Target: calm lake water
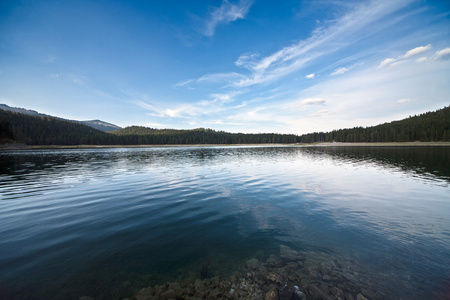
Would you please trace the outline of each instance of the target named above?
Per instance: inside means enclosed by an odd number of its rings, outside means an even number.
[[[323,253],[351,260],[372,277],[375,288],[384,289],[391,299],[443,299],[450,286],[450,147],[156,147],[143,148],[44,150],[0,152],[0,299],[76,299],[85,295],[104,299],[123,298],[132,295],[142,287],[198,275],[206,263],[216,275],[229,275],[254,256],[262,259],[279,251],[282,244],[298,251]]]

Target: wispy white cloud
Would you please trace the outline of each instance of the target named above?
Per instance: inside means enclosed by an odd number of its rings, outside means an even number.
[[[131,101],[136,105],[144,109],[150,111],[147,115],[160,118],[184,118],[190,119],[208,115],[212,115],[228,110],[235,109],[246,106],[245,102],[236,106],[227,105],[235,101],[235,97],[242,93],[239,91],[231,91],[227,93],[214,93],[209,95],[209,99],[205,100],[201,100],[193,103],[180,103],[176,104],[170,103],[158,103],[149,99],[144,95],[134,97],[136,100]]]
[[[198,78],[186,80],[175,84],[173,88],[180,88],[184,87],[188,88],[193,89],[192,85],[198,84],[201,83],[212,83],[225,84],[231,82],[242,80],[246,78],[247,77],[242,74],[240,74],[235,72],[232,72],[228,73],[222,73],[206,74]]]
[[[374,125],[401,117],[424,102],[432,102],[439,106],[445,101],[448,91],[435,88],[442,85],[446,77],[441,75],[447,62],[437,63],[427,59],[427,52],[432,49],[431,44],[421,42],[423,46],[403,50],[394,56],[385,59],[380,63],[372,59],[377,55],[375,48],[363,55],[350,55],[322,68],[311,68],[315,73],[308,74],[304,71],[305,67],[334,52],[343,51],[358,41],[393,25],[407,13],[402,9],[412,1],[400,0],[395,2],[369,1],[362,4],[344,16],[328,23],[321,23],[322,27],[312,32],[309,37],[268,55],[247,52],[239,56],[234,65],[243,71],[207,74],[197,78],[178,83],[175,87],[187,87],[199,84],[210,84],[221,85],[215,92],[211,92],[202,100],[184,104],[163,103],[158,105],[146,100],[148,112],[153,116],[175,118],[184,118],[183,122],[194,122],[198,124],[211,124],[219,127],[238,126],[240,131],[256,132],[281,131],[300,134],[320,130],[330,130],[348,127]],[[264,83],[271,83],[291,73],[296,80],[295,93],[290,87],[290,83],[283,82],[273,91]],[[434,58],[440,61],[450,56],[450,47],[436,52]],[[423,85],[429,86],[435,93],[424,95]],[[397,44],[388,44],[391,49],[404,46],[405,39]],[[374,72],[374,69],[384,69],[383,72]],[[315,76],[325,73],[333,76]],[[321,80],[307,80],[303,78],[316,78]],[[242,101],[244,92],[247,97]],[[275,102],[273,93],[277,93]],[[284,93],[286,87],[290,92]]]
[[[213,102],[226,103],[230,103],[234,101],[236,96],[240,94],[241,92],[236,91],[232,91],[228,93],[215,93],[210,95],[210,98],[211,96]]]
[[[245,78],[245,76],[241,74],[235,72],[231,72],[229,73],[220,73],[208,74],[204,75],[197,79],[197,82],[209,82],[218,83],[227,82],[231,80],[239,80]]]
[[[429,44],[425,46],[420,46],[415,48],[408,51],[403,55],[400,56],[399,59],[403,59],[418,55],[423,53],[431,49],[431,44]]]
[[[438,60],[443,60],[450,59],[450,47],[445,48],[436,52],[435,57]]]
[[[389,67],[389,68],[393,68],[406,63],[409,61],[405,60],[398,60],[400,61],[396,61],[390,64]]]
[[[235,21],[239,19],[244,19],[248,12],[253,2],[254,1],[248,0],[241,0],[239,3],[235,4],[230,3],[228,0],[223,0],[222,5],[219,7],[211,11],[208,20],[206,21],[203,33],[205,36],[210,37],[214,35],[216,30],[217,26],[221,24],[226,24]]]
[[[407,117],[410,114],[422,111],[440,108],[448,104],[448,96],[450,92],[450,87],[446,86],[448,70],[448,63],[438,64],[432,61],[425,61],[420,64],[414,63],[406,64],[400,68],[394,68],[388,69],[384,72],[373,72],[374,64],[368,65],[353,72],[344,77],[336,76],[298,92],[309,99],[326,99],[326,110],[321,109],[315,110],[320,105],[312,105],[306,106],[307,110],[303,110],[297,105],[298,109],[292,114],[285,112],[284,119],[291,128],[296,128],[297,132],[310,132],[320,130],[329,130],[359,126],[369,126]],[[320,116],[325,116],[327,111],[333,113],[333,118],[316,118]],[[287,100],[285,107],[293,106],[295,101]],[[321,102],[309,100],[310,103]],[[428,89],[423,89],[424,85]]]
[[[408,51],[404,54],[399,56],[396,58],[389,58],[385,59],[381,62],[377,68],[377,70],[388,67],[389,68],[394,67],[403,63],[407,62],[407,59],[414,56],[419,55],[431,49],[431,44],[429,44],[425,46],[420,46],[412,49]],[[422,57],[416,60],[417,62],[421,62],[426,60],[426,57]]]
[[[277,115],[271,108],[269,109],[265,106],[259,106],[255,107],[249,108],[245,110],[241,110],[234,114],[232,114],[227,118],[233,122],[241,123],[245,122],[247,124],[260,124],[268,121],[272,122],[276,119]]]
[[[408,115],[431,109],[436,109],[448,104],[449,89],[445,84],[447,80],[445,75],[448,71],[448,63],[439,63],[429,60],[420,64],[414,63],[406,64],[400,68],[389,68],[382,72],[373,72],[377,65],[375,61],[354,69],[345,76],[333,76],[318,82],[309,87],[296,91],[297,94],[284,94],[278,97],[276,101],[254,101],[250,98],[247,106],[237,109],[224,110],[220,115],[221,122],[217,122],[217,126],[223,126],[225,130],[228,122],[236,125],[230,125],[228,131],[235,127],[237,131],[248,132],[278,132],[299,134],[317,131],[326,131],[342,128],[350,128],[356,126],[370,126],[407,117]],[[427,85],[427,89],[422,88]]]
[[[448,96],[450,88],[445,86],[448,69],[447,62],[440,64],[428,60],[420,64],[414,63],[406,64],[401,68],[391,68],[383,72],[374,72],[376,62],[356,68],[345,76],[337,76],[329,77],[324,81],[319,81],[312,86],[297,91],[298,95],[284,95],[275,102],[255,102],[242,109],[230,112],[230,121],[238,123],[246,123],[245,128],[250,132],[267,132],[277,130],[281,132],[299,134],[317,131],[328,131],[341,128],[351,128],[355,126],[370,126],[404,118],[411,114],[415,114],[425,110],[436,109],[448,104]],[[422,88],[427,85],[427,89]]]
[[[194,82],[197,82],[197,79],[188,79],[190,80],[186,80],[181,82],[176,83],[173,87],[174,88],[178,88],[187,87],[189,89],[195,89],[191,87],[190,88],[190,84]]]
[[[388,59],[384,59],[377,68],[377,70],[385,67],[388,66],[394,62],[395,62],[398,60],[394,58],[386,58]]]
[[[342,67],[337,69],[329,75],[334,76],[338,75],[343,74],[349,71],[349,69],[345,67]]]
[[[185,117],[187,113],[189,116],[196,115],[195,111],[191,109],[190,105],[182,105],[178,106],[175,108],[169,108],[163,107],[160,105],[155,105],[151,104],[146,101],[138,100],[134,100],[135,104],[144,109],[150,111],[147,115],[160,118],[171,117],[171,118],[176,117]]]
[[[198,116],[207,113],[208,109],[205,109],[204,105],[199,104],[195,105],[191,104],[186,104],[172,105],[169,107],[154,106],[148,103],[140,104],[138,102],[138,105],[152,112],[147,114],[154,117],[164,118],[168,117],[173,118],[190,118]]]
[[[256,66],[258,58],[260,57],[260,54],[256,53],[247,53],[240,55],[238,59],[235,63],[235,65],[239,67],[243,67],[247,68],[251,70]]]
[[[247,87],[263,83],[276,81],[280,78],[297,71],[321,57],[339,50],[395,24],[401,20],[401,15],[394,18],[389,18],[393,13],[398,11],[408,5],[413,0],[401,0],[396,2],[384,1],[369,1],[358,5],[351,11],[342,17],[327,23],[313,31],[311,35],[307,38],[284,48],[270,55],[261,57],[258,53],[246,53],[242,55],[236,60],[235,65],[246,69],[251,72],[245,75],[231,72],[229,77],[220,74],[219,78],[229,80],[227,85],[237,88]],[[225,1],[222,6],[227,7],[232,5]],[[201,82],[200,78],[193,81],[196,82]],[[219,24],[212,21],[211,24]],[[215,77],[215,74],[207,75]],[[223,13],[216,13],[221,16]],[[216,25],[210,27],[214,29]]]

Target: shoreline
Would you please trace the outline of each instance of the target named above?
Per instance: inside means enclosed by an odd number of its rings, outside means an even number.
[[[0,144],[0,151],[5,150],[25,150],[48,149],[91,149],[114,148],[146,148],[169,147],[281,147],[285,146],[298,147],[411,147],[444,146],[450,147],[450,142],[372,142],[360,142],[348,143],[334,142],[330,143],[321,142],[317,143],[291,143],[287,144],[279,143],[244,144],[169,144],[147,145],[34,145],[30,146],[25,144],[17,143]]]
[[[340,147],[359,146],[357,147],[366,146],[382,147],[403,146],[450,146],[450,142],[364,142],[344,143],[337,142],[333,143],[322,143],[310,144],[314,146],[331,147]]]

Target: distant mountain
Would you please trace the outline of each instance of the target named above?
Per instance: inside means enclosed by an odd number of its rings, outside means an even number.
[[[78,121],[81,123],[89,126],[96,129],[106,132],[118,130],[121,130],[122,128],[116,125],[99,120],[91,120],[89,121]]]
[[[24,109],[24,108],[11,107],[5,104],[0,104],[0,109],[7,111],[10,111],[27,115],[34,116],[47,117],[51,117],[56,119],[74,122],[80,123],[88,126],[105,132],[118,130],[122,129],[122,128],[118,126],[104,121],[98,120],[82,121],[74,120],[70,120],[66,119],[45,114],[43,114],[33,110]]]
[[[47,115],[38,113],[37,111],[25,109],[23,108],[11,107],[5,104],[0,104],[0,109],[7,111],[10,111],[24,114],[28,115],[37,116],[49,116]]]

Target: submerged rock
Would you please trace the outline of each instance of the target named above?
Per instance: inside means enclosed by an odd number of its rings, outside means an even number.
[[[259,267],[259,260],[255,258],[248,260],[246,263],[249,268],[255,270]]]
[[[340,299],[357,300],[367,300],[366,295],[371,299],[387,299],[386,295],[375,288],[370,273],[363,271],[350,261],[321,253],[300,253],[286,246],[281,246],[279,256],[271,255],[265,262],[255,258],[247,260],[239,269],[227,277],[211,276],[214,271],[209,262],[204,266],[205,272],[201,273],[199,278],[189,278],[142,289],[131,299],[137,300],[174,299],[196,300],[201,299],[249,299],[282,300]]]
[[[170,289],[170,290],[167,291],[161,294],[161,296],[160,296],[162,300],[176,299],[177,297],[176,292]]]
[[[267,300],[276,300],[280,299],[278,297],[278,293],[276,289],[272,289],[268,292],[267,292],[264,299]]]
[[[365,297],[360,293],[359,293],[356,298],[358,300],[369,300]]]
[[[283,282],[284,282],[284,277],[282,275],[275,273],[269,273],[266,275],[266,279],[273,282],[280,284]]]

